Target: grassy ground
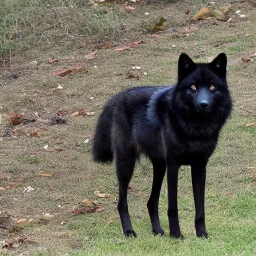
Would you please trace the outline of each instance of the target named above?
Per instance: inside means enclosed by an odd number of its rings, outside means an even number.
[[[184,30],[194,23],[193,16],[203,5],[202,1],[180,1],[175,4],[138,5],[136,10],[131,12],[124,11],[121,5],[109,4],[107,9],[98,9],[90,12],[84,1],[35,1],[1,1],[0,52],[1,56],[0,95],[1,132],[0,145],[1,168],[0,173],[0,239],[1,247],[14,241],[14,248],[0,250],[1,255],[256,255],[256,248],[256,188],[256,137],[255,119],[256,112],[255,61],[245,62],[241,59],[256,52],[256,8],[246,3],[233,3],[229,13],[232,20],[228,22],[210,20],[197,22],[198,30],[193,33],[183,34]],[[168,238],[166,183],[163,188],[160,200],[160,216],[162,225],[166,233],[162,238],[152,236],[146,204],[150,191],[152,176],[152,166],[143,158],[136,168],[129,193],[129,202],[134,228],[138,235],[137,239],[124,239],[114,199],[96,197],[95,191],[117,195],[117,183],[113,165],[99,165],[91,162],[91,143],[97,118],[108,97],[126,88],[142,85],[175,83],[178,57],[181,52],[186,52],[196,61],[206,61],[225,51],[229,60],[228,78],[234,102],[234,110],[231,118],[223,130],[217,149],[208,165],[206,193],[206,214],[207,226],[210,236],[208,240],[196,238],[193,226],[194,210],[189,167],[182,167],[179,177],[179,202],[181,226],[185,239],[181,241]],[[97,213],[74,215],[71,210],[86,198],[90,200],[97,200],[105,210]],[[167,26],[163,32],[153,37],[147,30],[148,26],[161,16],[167,18]],[[37,121],[31,123],[12,126],[8,117],[9,112],[24,113],[24,118]],[[54,71],[83,65],[85,70],[62,77],[54,76]],[[143,40],[137,47],[124,51],[116,51],[112,48],[124,46]],[[75,112],[82,109],[95,115],[70,116]],[[67,124],[53,124],[61,113]],[[96,58],[88,60],[85,56],[97,50]],[[16,224],[22,219],[32,219],[31,223]],[[35,189],[25,194],[23,189],[30,186]],[[48,59],[60,60],[52,64],[48,64]],[[24,234],[23,244],[16,241]],[[133,70],[132,66],[140,66],[141,70]],[[247,17],[240,18],[238,10]],[[131,73],[135,78],[125,79]],[[105,17],[101,22],[98,17]]]

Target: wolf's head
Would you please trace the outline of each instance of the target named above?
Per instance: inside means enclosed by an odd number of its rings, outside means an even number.
[[[190,57],[186,54],[182,53],[179,58],[178,67],[178,82],[176,86],[175,93],[175,101],[181,108],[184,112],[191,113],[198,113],[198,112],[207,114],[222,107],[222,106],[229,105],[231,101],[226,80],[227,56],[223,53],[219,54],[211,63],[194,63]]]

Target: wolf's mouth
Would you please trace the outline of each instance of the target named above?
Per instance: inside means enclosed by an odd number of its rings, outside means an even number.
[[[201,109],[197,108],[195,108],[197,112],[204,113],[208,113],[212,111],[212,108],[203,109],[199,108]]]

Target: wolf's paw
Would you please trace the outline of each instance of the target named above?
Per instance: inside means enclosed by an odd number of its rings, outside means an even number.
[[[164,234],[164,230],[160,227],[158,228],[153,228],[153,233],[155,236],[158,235],[163,236]]]
[[[137,236],[136,232],[132,229],[130,230],[126,230],[124,231],[124,235],[126,238],[131,237],[137,237]]]
[[[207,240],[208,236],[208,233],[204,230],[200,231],[197,231],[196,233],[197,237],[202,238],[206,238]]]
[[[179,232],[171,232],[170,235],[171,238],[182,239],[184,239],[184,236]]]

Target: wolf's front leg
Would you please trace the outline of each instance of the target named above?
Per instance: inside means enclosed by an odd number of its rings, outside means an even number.
[[[174,159],[170,158],[172,159],[167,159],[167,174],[168,194],[168,216],[169,220],[170,236],[176,238],[183,238],[183,235],[181,234],[178,215],[177,191],[178,179],[178,174],[179,166]]]
[[[164,235],[164,230],[161,228],[159,218],[158,210],[159,198],[162,184],[166,169],[166,164],[165,159],[150,158],[153,165],[153,181],[151,194],[147,204],[148,210],[149,213],[152,226],[152,230],[154,235]]]
[[[200,237],[208,238],[208,234],[206,230],[205,223],[205,190],[206,170],[206,163],[201,163],[192,165],[191,166],[192,182],[193,188],[194,200],[196,213],[195,216],[195,224],[196,234],[199,238]]]

